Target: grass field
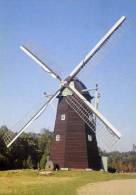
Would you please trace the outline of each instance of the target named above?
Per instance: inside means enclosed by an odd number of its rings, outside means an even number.
[[[52,176],[41,176],[37,175],[37,171],[31,170],[15,170],[13,171],[1,171],[0,174],[0,195],[10,195],[8,194],[17,195],[29,195],[76,195],[77,193],[77,189],[82,186],[86,184],[94,182],[111,180],[118,179],[132,179],[136,178],[136,175],[126,174],[112,174],[101,172],[96,172],[74,171],[64,171],[54,172]]]

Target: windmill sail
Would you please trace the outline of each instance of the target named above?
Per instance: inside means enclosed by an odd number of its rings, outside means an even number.
[[[117,140],[121,138],[121,135],[119,131],[114,127],[113,126],[98,110],[87,100],[86,99],[73,85],[69,85],[69,88],[72,90],[73,94],[72,96],[67,96],[66,99],[67,103],[71,106],[90,128],[91,131],[96,132],[96,126],[97,128],[97,133],[103,133],[102,135],[103,139],[105,134],[106,136],[108,133],[108,141],[107,138],[103,141],[106,141],[105,145],[111,144],[111,141]],[[96,118],[97,124],[94,119],[95,118]],[[93,119],[92,114],[95,116]]]
[[[75,68],[70,74],[69,76],[72,78],[74,78],[81,70],[91,59],[96,53],[97,52],[98,52],[100,48],[101,50],[101,48],[107,41],[112,35],[123,23],[126,19],[125,15],[124,17],[123,15],[112,27],[100,40],[95,46],[85,57]]]
[[[58,79],[60,82],[61,80],[60,76],[56,73],[54,72],[56,71],[54,71],[46,64],[33,53],[27,48],[24,46],[20,46],[20,48],[25,54],[26,52],[26,56],[27,55],[37,63],[42,69],[48,73],[54,78]]]
[[[24,124],[23,125],[19,130],[19,131],[15,133],[8,131],[4,134],[3,139],[7,147],[10,147],[23,132],[27,129],[28,129],[29,125],[30,127],[34,121],[37,120],[46,109],[48,105],[49,104],[57,97],[60,92],[60,89],[56,91],[53,96],[50,97],[34,115],[30,117],[30,119]]]
[[[33,122],[40,117],[40,116],[44,111],[47,107],[48,104],[46,103],[30,118],[25,124],[24,122],[23,126],[19,129],[20,130],[15,133],[8,131],[4,134],[3,139],[7,147],[10,147],[22,133],[27,129],[28,129]]]

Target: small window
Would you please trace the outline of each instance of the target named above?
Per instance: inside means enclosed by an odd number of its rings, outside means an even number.
[[[61,120],[65,120],[65,114],[61,114]]]
[[[88,135],[88,141],[92,142],[90,141],[92,141],[92,136],[90,135]]]
[[[56,141],[60,141],[60,135],[56,135]]]

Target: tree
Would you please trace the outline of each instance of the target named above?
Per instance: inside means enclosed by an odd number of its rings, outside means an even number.
[[[30,168],[30,169],[34,168],[34,167],[31,156],[29,155],[26,161],[26,168]]]
[[[47,160],[47,154],[45,152],[42,156],[41,160],[40,161],[40,169],[45,169],[45,167]]]
[[[1,126],[0,129],[0,170],[9,169],[32,168],[37,168],[37,165],[40,164],[40,168],[45,168],[45,165],[47,160],[47,156],[49,156],[50,146],[50,144],[54,135],[54,134],[47,129],[44,128],[41,133],[35,134],[37,133],[24,133],[15,141],[11,147],[7,149],[2,137],[3,136],[5,132],[9,131],[12,133],[11,129],[10,131],[6,126]],[[136,153],[135,151],[123,152],[113,151],[115,152],[107,153],[104,151],[100,150],[100,153],[108,156],[109,162],[108,161],[109,167],[116,168],[118,172],[119,171],[128,172],[136,172]]]

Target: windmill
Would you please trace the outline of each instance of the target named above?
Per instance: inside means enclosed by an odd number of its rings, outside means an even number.
[[[91,102],[92,97],[87,90],[84,84],[79,80],[76,77],[78,74],[91,59],[111,36],[121,25],[126,19],[123,15],[102,38],[96,45],[64,80],[51,68],[26,47],[21,45],[21,50],[27,54],[31,58],[45,71],[60,82],[60,88],[51,96],[49,96],[47,100],[42,106],[22,127],[17,133],[13,134],[7,132],[3,137],[7,147],[10,147],[15,141],[34,121],[40,117],[42,113],[46,110],[47,106],[53,102],[58,97],[58,104],[55,125],[54,131],[55,135],[51,146],[50,157],[54,164],[56,164],[61,167],[78,168],[85,168],[100,169],[100,165],[101,159],[98,150],[96,135],[96,131],[102,132],[106,132],[111,139],[120,139],[121,135],[119,131],[98,111],[97,106],[93,106]]]

